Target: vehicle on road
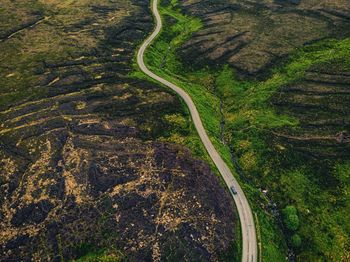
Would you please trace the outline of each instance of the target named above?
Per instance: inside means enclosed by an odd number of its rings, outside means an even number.
[[[235,195],[237,194],[236,188],[233,186],[230,187],[231,192]]]
[[[147,68],[144,61],[144,53],[147,48],[162,30],[162,20],[158,8],[158,0],[153,0],[152,5],[152,11],[156,21],[156,27],[150,36],[144,41],[139,50],[137,56],[137,62],[140,68],[145,74],[176,92],[183,100],[186,104],[190,112],[193,123],[203,144],[224,180],[227,185],[229,186],[238,211],[242,232],[242,262],[257,262],[258,260],[257,239],[254,222],[254,218],[248,201],[244,193],[241,189],[239,183],[235,179],[231,171],[225,162],[216,150],[205,130],[196,106],[189,95],[181,88],[173,83],[159,76]],[[239,189],[240,194],[237,194],[236,188]]]

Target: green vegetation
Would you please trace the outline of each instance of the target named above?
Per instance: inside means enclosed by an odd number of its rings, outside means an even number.
[[[293,206],[288,206],[282,210],[283,217],[284,219],[284,223],[288,230],[295,231],[298,229],[299,225],[299,217],[298,217],[296,208]]]
[[[182,87],[192,95],[190,96],[194,99],[198,109],[200,111],[210,136],[214,139],[216,144],[221,144],[213,135],[219,132],[220,119],[220,111],[211,105],[219,105],[220,101],[208,90],[204,93],[201,86],[206,86],[209,90],[212,80],[206,71],[200,72],[195,72],[193,76],[188,76],[194,81],[201,80],[198,84],[194,85],[187,81],[187,76],[181,78],[181,73],[177,71],[183,67],[176,57],[175,50],[195,32],[201,27],[201,23],[199,19],[195,19],[181,14],[178,10],[172,8],[177,5],[177,1],[171,1],[170,7],[161,7],[160,10],[161,15],[167,18],[173,18],[177,20],[166,35],[162,34],[158,39],[147,51],[145,55],[145,63],[154,71]],[[195,155],[204,159],[209,162],[213,170],[216,170],[201,141],[197,134],[194,125],[189,126],[190,132],[186,134],[183,133],[183,128],[180,132],[179,126],[174,125],[172,131],[159,138],[161,140],[185,145],[190,148]],[[135,60],[133,76],[141,78],[146,78],[139,70]],[[171,116],[179,119],[175,121],[180,121],[183,127],[184,120],[180,120],[178,116]],[[226,154],[226,160],[230,159],[229,152],[227,149]],[[170,124],[171,121],[168,116],[165,120]],[[187,107],[183,103],[183,107],[187,112]],[[168,23],[173,23],[169,19]],[[163,37],[167,40],[162,41]],[[188,111],[188,118],[190,117]]]
[[[123,257],[122,253],[108,252],[104,250],[97,250],[99,251],[91,252],[91,251],[82,256],[76,260],[74,261],[79,262],[118,262],[123,261],[124,255]],[[89,250],[91,249],[89,246]]]
[[[227,66],[197,69],[186,66],[180,61],[176,52],[187,39],[202,26],[198,19],[184,15],[177,7],[177,1],[171,1],[170,5],[161,5],[160,10],[164,23],[162,33],[147,51],[145,61],[154,72],[180,86],[190,94],[199,111],[208,134],[216,147],[232,169],[230,146],[239,165],[243,171],[243,175],[239,177],[260,223],[262,239],[262,256],[265,261],[281,261],[285,259],[286,251],[286,243],[293,247],[300,261],[315,261],[325,257],[331,261],[338,261],[350,255],[346,243],[349,239],[349,229],[345,221],[349,220],[349,201],[345,198],[349,193],[349,162],[337,160],[335,166],[328,161],[321,165],[295,153],[291,147],[272,138],[273,133],[283,130],[299,131],[300,119],[288,112],[278,113],[271,100],[281,88],[301,81],[310,69],[319,70],[330,67],[336,70],[350,70],[350,39],[335,39],[323,40],[298,50],[281,66],[272,70],[269,76],[264,80],[241,80],[235,71]],[[268,200],[256,188],[267,188],[270,196],[280,210],[288,206],[283,212],[285,225],[288,230],[283,236],[274,216],[268,210]],[[322,182],[327,176],[336,179],[336,186],[327,188]],[[194,137],[181,141],[193,150],[197,147],[190,142]],[[179,142],[175,136],[168,136],[166,141]],[[225,121],[225,130],[221,131],[222,114]],[[199,156],[205,157],[205,151],[196,151]],[[196,145],[201,144],[196,139]],[[306,244],[301,247],[301,241]],[[333,207],[336,202],[339,206]]]
[[[7,108],[17,104],[41,99],[49,96],[48,91],[50,86],[50,82],[45,82],[43,76],[50,76],[52,69],[47,65],[58,64],[67,61],[84,58],[93,50],[98,48],[99,42],[102,38],[100,34],[90,34],[89,32],[95,25],[86,25],[92,28],[75,35],[70,34],[66,27],[76,25],[78,29],[86,21],[93,20],[97,22],[103,18],[97,15],[91,7],[87,8],[88,1],[83,4],[72,1],[54,1],[21,0],[15,1],[3,0],[0,9],[0,44],[1,48],[0,57],[0,74],[1,80],[0,93],[0,108]],[[128,15],[127,12],[118,12],[118,18],[103,24],[103,29],[110,27]],[[100,5],[108,5],[108,1],[104,0],[93,1],[95,6]],[[120,4],[132,9],[127,1],[120,2]],[[87,73],[92,69],[90,65],[84,67]],[[6,39],[11,33],[15,33],[14,37]],[[61,77],[58,75],[54,77]]]
[[[291,243],[292,247],[296,249],[300,247],[302,243],[301,237],[297,234],[294,234],[291,238]]]
[[[178,2],[173,0],[169,6],[160,6],[159,9],[165,23],[162,33],[147,51],[145,57],[146,64],[155,72],[165,78],[180,86],[190,94],[199,111],[204,124],[209,136],[216,147],[233,171],[234,169],[231,159],[230,148],[224,144],[219,135],[220,131],[221,112],[220,111],[220,98],[216,92],[218,90],[222,92],[229,89],[229,84],[224,80],[231,79],[232,70],[226,67],[220,72],[206,68],[202,70],[190,71],[184,67],[177,57],[176,50],[196,31],[201,28],[201,24],[199,20],[182,14],[176,7]],[[282,235],[274,221],[272,216],[263,211],[259,205],[253,203],[252,205],[263,225],[262,236],[265,251],[263,254],[265,259],[283,260],[285,256],[285,246]],[[207,160],[215,170],[216,170],[205,150],[193,127],[192,128],[192,135],[181,141],[177,140],[178,136],[170,136],[166,137],[166,141],[177,143],[181,142],[188,147],[198,156]],[[259,191],[247,184],[242,184],[249,198],[261,197]],[[244,82],[241,86],[241,92],[242,96],[245,88],[250,86]],[[136,71],[135,76],[144,77]],[[241,247],[236,247],[235,250],[241,251]]]

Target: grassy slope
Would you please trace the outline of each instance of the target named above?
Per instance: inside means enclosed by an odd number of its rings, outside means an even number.
[[[181,79],[181,74],[176,74],[176,67],[180,68],[181,64],[176,58],[174,50],[169,49],[166,41],[158,41],[165,35],[163,30],[161,35],[153,45],[147,49],[144,59],[149,68],[160,75],[178,85],[185,88],[186,91],[194,91],[190,93],[192,98],[196,97],[200,103],[195,102],[201,115],[205,114],[208,118],[203,119],[207,128],[208,122],[214,132],[218,132],[220,123],[220,112],[211,105],[219,105],[220,101],[213,95],[208,92],[203,93],[202,86],[205,82],[195,85],[186,79],[187,76]],[[180,116],[170,116],[165,119],[167,123],[173,127],[171,131],[158,138],[161,141],[179,144],[183,145],[190,149],[193,155],[206,161],[217,176],[221,177],[215,165],[206,151],[191,120],[187,106],[182,101],[184,110],[187,112],[187,120]],[[179,11],[175,12],[170,8],[164,8],[160,7],[161,16],[174,17],[178,23],[174,24],[174,35],[171,36],[172,44],[179,46],[195,31],[201,27],[201,23],[198,19],[194,19],[184,16]],[[238,223],[236,230],[238,237],[227,252],[221,255],[222,261],[239,261],[241,249],[240,226]],[[154,82],[154,80],[144,75],[140,70],[136,62],[136,55],[134,61],[134,71],[131,76]],[[167,72],[163,72],[153,65],[163,63],[163,50],[166,54],[168,60],[176,62],[171,64],[165,63]],[[226,158],[227,162],[230,163],[230,154],[228,148],[216,147],[224,152],[222,155]],[[208,76],[207,72],[195,72],[195,79],[202,78]],[[222,144],[215,136],[209,135],[215,144]],[[154,44],[162,50],[154,52]],[[172,5],[176,5],[177,1],[172,0]],[[168,67],[168,65],[174,66],[170,69]],[[225,186],[222,179],[222,185]],[[206,81],[211,82],[208,78]],[[168,74],[172,74],[170,78]],[[210,100],[206,99],[210,96]]]
[[[220,109],[220,100],[216,92],[214,92],[214,86],[219,84],[219,72],[204,69],[200,71],[190,72],[185,68],[177,58],[175,50],[188,39],[192,33],[200,29],[202,25],[200,20],[183,15],[179,10],[175,8],[177,1],[172,1],[168,7],[160,6],[160,11],[163,19],[164,25],[162,33],[147,51],[145,57],[146,64],[155,72],[164,78],[180,86],[190,94],[198,109],[202,118],[205,127],[213,143],[234,172],[235,172],[231,159],[230,148],[222,142],[219,135],[220,131],[221,114]],[[252,203],[252,207],[260,221],[262,238],[264,243],[264,257],[270,261],[274,261],[283,260],[286,254],[286,247],[282,235],[277,226],[274,222],[272,216],[262,210],[255,200],[259,199],[264,202],[266,202],[257,190],[248,184],[243,184],[244,189]],[[179,141],[174,137],[170,136],[166,138],[168,142],[182,143],[190,148],[196,155],[205,159],[213,166],[198,137],[193,129],[192,135],[188,136],[185,141]],[[134,74],[143,77],[138,72]],[[228,72],[224,71],[222,77]]]
[[[275,70],[270,78],[263,82],[257,83],[239,83],[238,85],[248,86],[241,96],[231,97],[227,113],[229,117],[229,134],[235,138],[230,140],[237,152],[241,166],[249,175],[249,179],[259,186],[271,189],[271,194],[280,209],[288,205],[295,205],[299,214],[300,225],[297,230],[285,230],[287,241],[291,244],[293,235],[300,235],[302,243],[300,247],[295,248],[299,261],[316,261],[324,259],[331,261],[340,261],[349,255],[346,244],[349,230],[346,221],[348,216],[349,201],[345,200],[349,192],[349,161],[335,163],[327,173],[331,176],[340,177],[340,188],[330,189],[318,181],[320,175],[314,166],[301,157],[295,155],[291,152],[284,154],[286,159],[281,159],[285,147],[280,149],[282,153],[275,152],[279,145],[272,144],[269,140],[270,132],[279,128],[298,129],[298,120],[274,113],[273,108],[269,103],[269,99],[282,86],[289,85],[302,79],[307,69],[327,66],[334,67],[348,67],[350,63],[349,55],[350,45],[350,39],[344,40],[329,40],[318,43],[298,51],[283,68]],[[333,203],[337,203],[338,207],[333,207]]]
[[[262,178],[265,185],[274,184],[270,187],[275,190],[274,199],[280,201],[277,206],[281,208],[289,204],[295,204],[299,212],[301,223],[297,233],[301,236],[302,242],[307,242],[312,239],[302,250],[296,249],[304,259],[317,260],[326,255],[329,259],[340,259],[346,255],[346,249],[345,244],[347,240],[344,220],[346,208],[336,211],[333,216],[327,212],[330,208],[325,200],[329,197],[328,192],[322,191],[308,177],[309,170],[304,168],[284,170],[279,167],[275,167],[270,157],[266,138],[269,131],[281,127],[297,128],[299,120],[283,115],[277,115],[268,100],[281,86],[295,82],[302,78],[306,70],[312,66],[339,63],[346,66],[350,61],[343,59],[349,56],[350,40],[329,40],[318,43],[297,52],[283,68],[275,69],[267,80],[261,82],[247,81],[238,81],[234,71],[225,66],[215,69],[205,68],[201,70],[193,71],[183,66],[176,56],[176,49],[190,37],[192,33],[201,28],[200,20],[185,16],[176,8],[177,1],[171,1],[170,6],[161,6],[160,10],[164,21],[164,27],[162,33],[146,54],[146,63],[158,74],[182,87],[190,94],[198,108],[209,136],[228,163],[232,163],[228,146],[220,142],[220,97],[223,102],[223,111],[226,123],[225,142],[233,146],[237,154],[239,163],[251,182],[242,184],[252,204],[252,208],[258,216],[263,245],[262,254],[265,261],[283,261],[286,253],[286,242],[273,217],[261,207],[267,206],[267,200],[254,186],[262,186],[259,182]],[[349,163],[339,163],[334,172],[340,175],[344,182],[344,197],[349,191],[348,183]],[[310,209],[316,212],[324,212],[324,219],[320,225],[319,221],[314,221],[315,217],[305,215]],[[312,222],[325,228],[329,224],[329,229],[319,233],[317,227],[309,227]],[[190,141],[195,137],[183,142],[191,148],[196,149],[199,142],[198,139],[193,145]],[[312,189],[315,195],[310,198],[303,196],[308,189]],[[332,235],[336,237],[337,247],[332,244]],[[275,176],[279,171],[284,173],[276,180]],[[202,149],[196,153],[205,155]],[[170,136],[169,141],[178,142]],[[295,233],[286,232],[288,237]],[[342,226],[336,226],[337,221]],[[279,185],[284,190],[279,190]]]

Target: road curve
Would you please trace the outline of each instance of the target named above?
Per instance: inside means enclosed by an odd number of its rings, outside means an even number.
[[[153,72],[148,69],[144,62],[144,53],[147,48],[159,33],[162,27],[162,21],[158,9],[158,0],[153,0],[152,7],[153,14],[156,20],[156,26],[152,34],[144,41],[137,54],[137,62],[141,70],[147,75],[175,91],[185,102],[189,109],[193,121],[199,135],[207,151],[215,164],[228,187],[234,186],[236,188],[237,194],[235,195],[230,191],[238,210],[242,234],[242,244],[243,248],[242,253],[242,262],[257,262],[258,257],[256,232],[253,215],[247,199],[239,184],[224,161],[214,147],[209,138],[204,128],[198,112],[194,103],[191,98],[183,89],[153,73]]]

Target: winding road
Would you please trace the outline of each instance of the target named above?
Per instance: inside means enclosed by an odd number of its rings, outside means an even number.
[[[189,109],[193,121],[199,135],[206,149],[219,171],[229,189],[234,186],[238,194],[234,194],[230,191],[238,210],[242,234],[242,244],[243,248],[242,253],[242,262],[257,262],[258,257],[256,232],[253,215],[248,201],[242,189],[237,181],[234,177],[229,168],[216,150],[209,138],[204,128],[196,107],[190,96],[181,88],[157,75],[148,69],[144,62],[144,53],[146,49],[160,32],[162,27],[162,21],[158,9],[158,0],[153,0],[152,7],[153,14],[156,20],[156,26],[153,32],[144,42],[140,48],[137,55],[137,62],[141,70],[150,77],[175,91],[185,102]]]

